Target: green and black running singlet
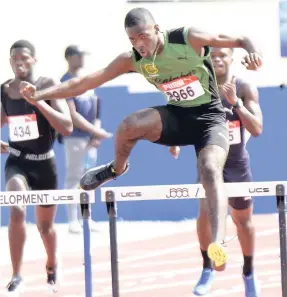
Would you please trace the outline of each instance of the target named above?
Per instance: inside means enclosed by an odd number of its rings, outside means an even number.
[[[203,57],[199,56],[189,44],[188,39],[188,28],[183,27],[164,32],[164,48],[161,53],[150,58],[143,58],[134,48],[132,54],[134,67],[136,71],[144,76],[150,83],[155,85],[158,90],[165,94],[168,104],[184,107],[191,107],[209,103],[213,100],[220,100],[219,97],[215,75],[212,64],[209,47],[205,47],[205,54]]]

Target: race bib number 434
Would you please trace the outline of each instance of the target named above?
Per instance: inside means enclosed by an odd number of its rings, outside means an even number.
[[[193,100],[203,95],[204,95],[205,92],[201,84],[196,76],[186,76],[188,77],[184,77],[173,80],[167,83],[160,84],[159,88],[162,91],[166,94],[168,102],[169,101],[180,101]]]
[[[39,134],[37,121],[36,114],[29,114],[27,115],[13,116],[9,116],[8,119],[9,131],[9,135],[10,141],[16,142],[30,140],[39,138]]]

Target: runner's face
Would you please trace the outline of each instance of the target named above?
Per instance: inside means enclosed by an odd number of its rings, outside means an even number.
[[[67,58],[68,60],[69,66],[73,69],[77,69],[75,70],[81,69],[84,65],[84,56],[82,55],[76,54],[78,55],[74,55]]]
[[[10,56],[10,64],[14,73],[17,78],[26,78],[31,72],[32,68],[36,61],[34,57],[32,56],[31,51],[27,48],[14,48],[16,49],[12,49]]]
[[[212,48],[211,51],[211,57],[216,76],[221,76],[226,75],[226,74],[229,70],[233,59],[232,58],[232,50],[228,48]]]
[[[158,44],[159,37],[158,36],[158,31],[159,33],[157,26],[153,25],[145,24],[141,24],[143,25],[133,26],[135,27],[126,28],[126,32],[133,46],[141,56],[145,58],[149,58],[153,56],[155,51]]]

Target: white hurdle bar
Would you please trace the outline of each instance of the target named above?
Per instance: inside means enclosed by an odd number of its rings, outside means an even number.
[[[101,199],[103,202],[118,201],[116,202],[127,201],[161,200],[176,199],[182,199],[205,198],[205,192],[201,184],[184,184],[182,185],[166,185],[144,186],[118,187],[107,187],[101,188]],[[228,197],[267,196],[276,196],[276,186],[279,184],[287,188],[287,181],[280,181],[276,182],[253,182],[231,183],[226,183],[225,186]],[[109,198],[110,193],[111,192],[113,197]]]
[[[168,200],[197,199],[201,199],[205,198],[205,192],[201,184],[186,184],[182,185],[167,185],[119,187],[105,187],[101,188],[101,201],[106,203],[109,220],[110,243],[111,261],[112,289],[113,297],[120,297],[119,286],[118,261],[117,236],[116,220],[117,216],[117,202]],[[286,224],[286,201],[285,190],[287,187],[287,181],[268,181],[264,182],[225,183],[226,192],[229,198],[238,197],[275,196],[276,200],[279,217],[280,250],[281,270],[282,297],[287,297],[287,247]]]

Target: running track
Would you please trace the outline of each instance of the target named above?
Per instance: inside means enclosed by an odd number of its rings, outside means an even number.
[[[157,222],[137,223],[118,222],[120,285],[121,297],[175,297],[186,297],[193,296],[192,289],[201,271],[201,260],[195,234],[195,221],[184,221],[175,223],[169,222]],[[34,226],[30,226],[29,229],[23,269],[26,290],[20,297],[47,297],[53,295],[57,297],[84,297],[84,272],[81,235],[67,235],[67,226],[57,226],[60,236],[59,245],[62,262],[63,279],[57,293],[48,292],[45,282],[45,264],[44,251]],[[278,222],[277,215],[255,215],[254,220],[257,231],[256,254],[256,271],[262,287],[261,297],[268,297],[272,296],[281,297],[281,291]],[[99,222],[99,231],[92,234],[93,280],[93,296],[111,297],[111,279],[110,274],[108,224]],[[217,279],[212,290],[208,297],[223,296],[244,297],[243,285],[241,277],[242,258],[237,238],[228,243],[229,261],[226,271],[217,274]],[[7,238],[7,230],[2,229],[0,234],[1,248],[6,241],[5,250],[0,263],[0,296],[6,296],[5,287],[9,280],[10,274],[9,256]],[[235,234],[233,224],[228,222],[228,236]]]

